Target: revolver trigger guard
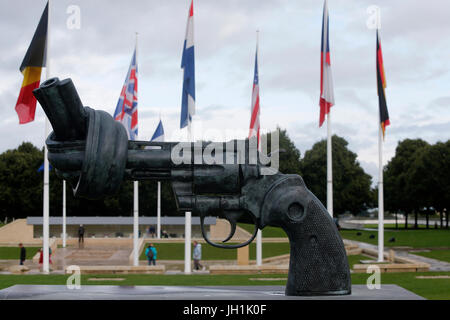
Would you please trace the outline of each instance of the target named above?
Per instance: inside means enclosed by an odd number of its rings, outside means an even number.
[[[218,248],[231,249],[235,249],[247,246],[248,245],[254,240],[257,234],[258,230],[256,216],[255,218],[252,214],[251,216],[254,222],[255,228],[253,233],[250,239],[243,243],[234,245],[230,245],[218,244],[211,241],[206,235],[204,227],[204,218],[206,217],[202,216],[200,217],[201,229],[204,240],[209,244],[213,246]],[[227,237],[226,241],[222,241],[225,242],[229,240]],[[235,223],[234,226],[236,226]],[[233,234],[234,236],[234,231]]]

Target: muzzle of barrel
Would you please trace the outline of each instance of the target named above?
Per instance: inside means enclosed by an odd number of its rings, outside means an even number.
[[[55,140],[62,141],[85,140],[87,132],[87,120],[88,116],[84,108],[73,83],[71,79],[66,79],[61,81],[57,78],[51,78],[40,85],[42,86],[32,91],[44,110],[52,126],[55,133]]]
[[[97,199],[116,193],[120,187],[125,171],[128,149],[128,138],[126,130],[122,124],[116,121],[106,112],[83,106],[71,79],[66,79],[61,81],[57,78],[53,78],[44,82],[39,88],[34,90],[34,94],[43,108],[54,130],[48,137],[46,142],[49,152],[49,162],[64,176],[69,176],[75,196],[91,199]]]

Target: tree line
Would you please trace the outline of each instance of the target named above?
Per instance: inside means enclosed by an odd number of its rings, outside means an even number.
[[[425,215],[427,228],[429,227],[429,215],[439,213],[441,228],[443,225],[443,219],[445,215],[446,225],[448,229],[448,218],[450,206],[450,139],[446,142],[438,142],[432,145],[420,139],[406,139],[398,143],[395,155],[384,168],[384,184],[385,206],[387,210],[404,214],[406,220],[405,227],[408,228],[408,215],[414,215],[414,227],[418,228],[418,214]]]
[[[418,215],[423,212],[444,212],[449,203],[450,140],[445,143],[438,143],[431,145],[420,139],[412,140],[408,139],[398,143],[395,155],[384,168],[385,207],[387,211],[404,213],[406,217],[410,214]],[[24,142],[16,149],[6,151],[0,154],[0,218],[24,218],[30,216],[38,216],[42,214],[43,199],[42,195],[43,173],[37,170],[43,164],[44,153],[30,143]],[[372,177],[364,171],[357,160],[357,154],[348,149],[348,143],[344,138],[334,135],[332,139],[333,165],[333,189],[334,215],[340,215],[346,213],[357,215],[371,208],[377,208],[377,188],[372,188]],[[280,129],[280,172],[298,174],[302,176],[307,186],[326,207],[326,140],[322,140],[314,144],[310,150],[306,151],[303,158],[285,130]],[[116,195],[95,201],[75,198],[68,183],[66,208],[68,216],[131,216],[133,209],[133,183],[125,180]],[[139,185],[139,206],[140,216],[156,216],[157,181],[141,181]],[[50,215],[59,216],[62,212],[62,181],[51,169],[50,174]],[[180,215],[177,210],[170,183],[162,181],[162,215]]]

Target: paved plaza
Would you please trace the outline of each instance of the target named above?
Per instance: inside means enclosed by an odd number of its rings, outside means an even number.
[[[186,286],[97,286],[90,285],[83,286],[79,289],[69,289],[63,285],[16,285],[0,291],[0,299],[27,300],[256,300],[260,301],[269,300],[423,300],[425,299],[411,292],[396,285],[382,285],[380,289],[369,290],[365,285],[352,285],[352,294],[341,296],[284,296],[285,286],[204,286],[200,287]]]

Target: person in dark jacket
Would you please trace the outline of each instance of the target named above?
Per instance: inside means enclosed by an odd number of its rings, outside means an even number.
[[[78,238],[79,246],[82,242],[84,246],[84,236],[85,230],[82,224],[80,224],[78,231],[79,240]]]
[[[26,260],[26,250],[22,243],[19,244],[20,252],[20,265],[23,265],[25,260]]]

